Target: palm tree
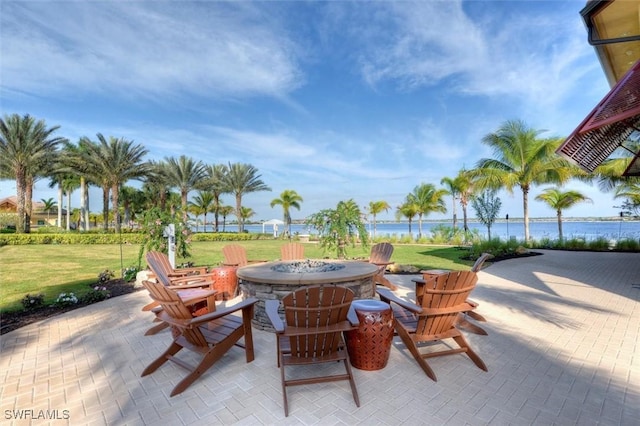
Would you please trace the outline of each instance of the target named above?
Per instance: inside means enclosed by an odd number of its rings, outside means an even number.
[[[170,187],[166,173],[166,164],[162,162],[156,162],[152,160],[149,163],[150,170],[143,179],[142,191],[144,195],[145,209],[149,210],[155,207],[159,208],[162,212],[166,210],[166,201],[170,192]]]
[[[17,217],[16,232],[21,233],[29,231],[30,216],[29,211],[34,176],[42,170],[44,165],[55,159],[57,146],[67,139],[60,137],[54,137],[53,133],[58,130],[59,126],[47,128],[45,120],[37,120],[28,114],[23,116],[14,114],[4,116],[0,121],[0,162],[1,178],[8,177],[16,180],[17,210]]]
[[[562,184],[578,174],[577,167],[571,165],[555,153],[556,149],[563,140],[558,138],[546,139],[538,139],[539,134],[543,131],[529,128],[523,121],[506,121],[498,130],[483,137],[482,142],[493,149],[495,158],[482,158],[477,164],[477,169],[473,171],[473,177],[477,178],[477,183],[481,189],[489,188],[494,189],[506,188],[511,194],[513,187],[517,186],[522,190],[525,241],[529,241],[529,218],[528,195],[532,185],[537,184],[551,183]]]
[[[458,174],[455,179],[457,183],[458,192],[460,203],[463,213],[463,228],[465,232],[465,236],[469,232],[468,221],[468,205],[475,191],[475,187],[474,182],[470,173],[466,170],[462,169]]]
[[[206,179],[206,169],[204,164],[200,161],[195,162],[192,158],[182,155],[177,159],[173,157],[165,158],[165,165],[164,169],[169,185],[176,188],[180,191],[183,222],[187,223],[187,206],[188,194],[190,191],[199,187],[203,184],[202,180]]]
[[[50,211],[55,207],[57,207],[57,202],[52,198],[48,198],[50,199],[41,199],[41,201],[44,205],[43,210],[47,212],[47,223],[49,222],[50,216]]]
[[[248,193],[260,191],[271,191],[271,188],[266,185],[260,178],[257,168],[249,164],[239,163],[229,163],[227,173],[224,177],[223,185],[228,191],[234,195],[236,203],[235,212],[237,216],[241,212],[242,202],[242,196]],[[238,216],[238,232],[244,231],[244,222],[241,216]]]
[[[284,221],[286,225],[285,231],[287,236],[291,235],[290,231],[292,219],[291,220],[290,210],[292,207],[300,210],[300,203],[304,200],[296,191],[292,190],[285,190],[280,194],[280,198],[273,199],[270,204],[272,208],[277,205],[281,205],[283,210],[284,217]]]
[[[225,180],[224,178],[228,170],[227,166],[223,164],[215,164],[207,167],[207,176],[208,176],[206,185],[208,190],[214,195],[213,205],[212,205],[214,216],[214,232],[219,232],[219,215],[221,214],[220,210],[222,206],[221,196],[229,191],[225,186]]]
[[[236,216],[242,220],[242,221],[244,225],[245,220],[246,220],[252,217],[256,214],[254,210],[252,208],[248,207],[242,206],[239,213],[237,212],[236,211]]]
[[[412,236],[412,222],[414,217],[418,214],[419,210],[418,206],[413,199],[413,197],[407,196],[406,200],[401,205],[396,208],[396,219],[404,218],[408,219],[409,235]]]
[[[104,188],[111,192],[112,209],[116,232],[120,232],[121,224],[119,209],[119,197],[120,187],[125,184],[128,180],[140,178],[146,175],[151,169],[150,163],[143,163],[143,157],[149,152],[142,145],[134,143],[123,138],[116,138],[111,136],[108,141],[101,133],[97,133],[98,143],[89,143],[83,144],[84,151],[79,154],[90,165],[92,173],[96,179],[99,175]],[[108,197],[106,198],[107,206],[106,210],[108,213]]]
[[[198,191],[197,195],[193,199],[189,204],[195,209],[197,215],[203,214],[204,218],[204,230],[206,233],[206,217],[208,212],[211,212],[215,197],[213,193],[209,191]]]
[[[423,183],[414,188],[413,192],[409,196],[418,209],[417,213],[419,222],[419,233],[418,238],[422,238],[422,218],[432,212],[446,213],[446,207],[443,198],[446,194],[446,190],[442,189],[436,189],[434,185]]]
[[[455,178],[445,177],[441,179],[440,184],[444,185],[448,195],[451,195],[452,199],[452,203],[453,227],[455,230],[457,227],[457,218],[456,201],[461,191],[461,187],[460,174]]]
[[[226,232],[226,218],[231,214],[233,214],[234,210],[232,206],[226,206],[224,205],[219,207],[219,213],[223,218],[223,228],[222,232]]]
[[[563,191],[559,188],[554,187],[550,188],[546,188],[542,193],[535,197],[536,200],[545,202],[550,207],[556,210],[558,223],[559,240],[563,241],[562,220],[562,211],[571,207],[580,202],[593,202],[590,198],[578,191],[571,190],[567,191]]]
[[[391,207],[387,202],[383,200],[378,201],[370,201],[368,208],[369,212],[373,218],[373,237],[375,240],[376,234],[376,216],[384,211],[387,212]]]

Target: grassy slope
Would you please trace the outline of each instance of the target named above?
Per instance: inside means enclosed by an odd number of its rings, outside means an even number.
[[[99,273],[107,269],[116,272],[116,277],[121,275],[120,245],[24,245],[0,247],[0,312],[13,311],[21,308],[20,299],[28,293],[34,294],[45,293],[45,303],[52,303],[61,292],[73,292],[77,295],[82,295],[89,289],[89,285],[96,282]],[[468,269],[472,262],[459,260],[463,252],[456,248],[419,245],[396,245],[392,260],[399,264],[414,265],[420,268]],[[223,260],[221,248],[230,242],[197,242],[192,244],[190,259],[177,259],[177,264],[187,260],[199,265],[217,266]],[[239,243],[247,248],[250,259],[274,260],[280,257],[280,246],[285,242],[278,240],[256,240]],[[137,265],[139,246],[123,245],[122,250],[122,264],[125,268],[129,266]],[[309,258],[323,258],[331,255],[322,251],[315,243],[305,244],[305,256]],[[358,247],[348,249],[348,257],[367,258],[369,251]]]

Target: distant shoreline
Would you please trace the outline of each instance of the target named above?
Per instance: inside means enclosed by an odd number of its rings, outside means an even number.
[[[627,217],[621,218],[618,216],[613,216],[609,217],[562,217],[563,224],[565,222],[640,222],[640,218]],[[524,218],[520,217],[510,217],[508,221],[503,217],[496,219],[495,223],[520,223],[524,222]],[[530,223],[535,222],[557,222],[557,217],[540,217],[536,218],[529,218]],[[452,223],[453,219],[449,218],[447,219],[423,219],[422,223]],[[404,220],[397,221],[393,220],[376,220],[376,224],[408,224],[408,221]],[[305,224],[305,220],[293,220],[291,224],[303,225]],[[476,218],[468,218],[468,223],[482,223]],[[456,223],[460,224],[463,223],[463,219],[459,216]],[[261,225],[263,222],[251,222],[251,224],[257,225]],[[410,223],[415,224],[419,223],[417,218]],[[373,223],[370,219],[368,223]]]

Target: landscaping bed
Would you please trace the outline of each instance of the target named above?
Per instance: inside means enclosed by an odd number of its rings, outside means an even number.
[[[62,307],[51,305],[45,306],[29,311],[20,310],[15,312],[3,313],[0,319],[0,335],[4,334],[27,325],[88,305],[87,303],[78,302],[74,305]],[[109,292],[111,297],[116,297],[144,289],[142,287],[138,288],[134,288],[135,282],[127,282],[122,279],[113,279],[102,284]]]

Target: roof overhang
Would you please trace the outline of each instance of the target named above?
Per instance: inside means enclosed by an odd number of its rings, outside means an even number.
[[[637,139],[640,135],[640,0],[590,0],[580,13],[587,27],[589,43],[594,46],[608,80],[612,88],[609,92],[556,151],[572,162],[588,172],[592,172],[617,149],[630,139]],[[633,159],[622,176],[640,176],[640,152],[633,152]]]
[[[556,151],[558,153],[588,172],[592,172],[619,147],[620,147],[635,134],[640,136],[640,62],[639,60],[599,103]]]
[[[590,0],[580,13],[587,28],[588,36],[588,41],[595,49],[610,86],[614,86],[640,57],[640,0]]]

